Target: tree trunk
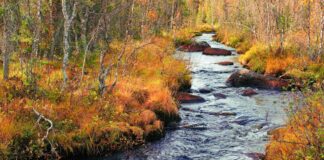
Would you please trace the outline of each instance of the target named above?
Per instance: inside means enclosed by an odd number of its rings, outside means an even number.
[[[36,57],[40,54],[38,53],[39,51],[39,45],[41,34],[41,24],[42,26],[41,21],[42,21],[41,12],[42,0],[38,0],[37,3],[37,20],[35,24],[35,26],[34,39],[32,49],[33,53]]]
[[[174,30],[173,29],[174,21],[175,5],[175,0],[172,0],[172,4],[171,9],[172,9],[170,19],[170,31]]]
[[[73,7],[72,14],[68,13],[68,3],[65,1],[67,0],[62,0],[62,11],[64,18],[64,26],[63,41],[64,45],[63,50],[64,54],[63,61],[62,69],[63,77],[63,81],[62,90],[64,90],[67,84],[68,78],[66,70],[67,70],[69,59],[70,53],[71,55],[71,49],[69,41],[69,37],[72,23],[76,15],[76,9],[77,3],[75,2]]]
[[[316,58],[320,59],[320,57],[323,53],[324,33],[324,1],[322,1],[320,2],[321,10],[321,17],[320,26],[321,30],[320,31],[320,42],[319,46],[318,57]]]
[[[308,0],[307,9],[307,46],[308,52],[310,55],[311,47],[311,4],[310,0]]]
[[[216,8],[215,4],[215,0],[211,0],[211,13],[212,11],[211,16],[211,24],[213,29],[214,29],[215,21],[215,6]]]
[[[3,45],[2,52],[3,68],[3,78],[4,80],[8,80],[9,78],[9,69],[10,55],[12,48],[11,35],[13,19],[12,15],[11,10],[7,9],[6,7],[10,7],[12,2],[8,1],[9,0],[4,0],[2,3],[2,7],[5,7],[5,10],[3,17]]]
[[[283,53],[284,51],[284,36],[285,32],[283,28],[282,28],[280,32],[280,53]]]
[[[229,16],[228,11],[228,1],[227,0],[223,0],[223,4],[224,2],[223,6],[224,14],[225,21],[228,21],[228,14]]]

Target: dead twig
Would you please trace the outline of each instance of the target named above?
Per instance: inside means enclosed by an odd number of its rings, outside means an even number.
[[[43,136],[42,140],[44,143],[46,139],[50,145],[51,149],[51,152],[57,157],[59,157],[59,155],[56,151],[56,149],[50,141],[49,139],[48,141],[48,136],[50,132],[53,128],[53,124],[52,120],[51,120],[47,118],[42,114],[39,112],[34,108],[33,109],[34,113],[38,116],[38,118],[36,122],[36,124],[40,126],[40,121],[43,120],[49,123],[50,126],[46,129],[46,133],[44,137]]]

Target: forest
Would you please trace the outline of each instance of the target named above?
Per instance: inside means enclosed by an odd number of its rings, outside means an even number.
[[[324,18],[324,0],[319,0],[0,0],[0,160],[23,159],[78,159],[104,157],[110,159],[234,159],[235,155],[244,159],[287,160],[319,160],[324,159]],[[204,140],[210,143],[201,145],[213,151],[201,151],[191,146],[199,145]],[[283,104],[284,108],[278,109],[284,115],[272,114],[272,110]],[[224,110],[206,109],[212,105],[223,105]],[[234,147],[225,146],[229,136]],[[224,118],[227,125],[223,128],[219,126],[226,123],[216,123]],[[171,148],[173,153],[162,155]],[[285,118],[284,122],[277,122],[279,118]],[[121,154],[122,158],[116,158],[116,153]],[[221,136],[222,130],[229,132]],[[242,117],[250,117],[257,122]],[[129,158],[127,151],[133,152]],[[254,149],[257,143],[261,148]],[[193,143],[186,147],[187,142]]]

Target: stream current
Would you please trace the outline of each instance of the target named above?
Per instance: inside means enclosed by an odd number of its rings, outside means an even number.
[[[187,104],[181,104],[180,114],[182,119],[179,126],[194,125],[198,125],[198,127],[192,128],[185,128],[167,131],[166,136],[158,141],[152,142],[133,150],[122,152],[106,158],[102,158],[102,160],[118,159],[135,160],[193,160],[248,160],[253,159],[250,154],[257,153],[264,153],[268,138],[267,132],[284,124],[286,120],[285,107],[288,106],[289,98],[289,93],[269,90],[261,90],[255,89],[258,94],[251,97],[246,97],[241,95],[245,87],[235,88],[226,86],[225,82],[232,73],[243,68],[236,60],[238,57],[234,49],[212,40],[213,34],[205,34],[195,38],[197,42],[207,42],[213,48],[221,48],[233,51],[233,56],[208,56],[204,55],[200,52],[189,53],[177,51],[176,58],[180,58],[188,61],[190,71],[192,72],[192,94],[202,97],[207,101],[203,103]],[[223,66],[216,64],[223,61],[234,61],[234,66]],[[237,114],[223,116],[210,113],[225,113],[223,112]],[[208,94],[199,93],[201,89],[213,90]],[[226,96],[225,100],[213,95],[221,93]]]

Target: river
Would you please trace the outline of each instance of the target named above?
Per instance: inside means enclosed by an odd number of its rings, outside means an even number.
[[[219,160],[246,160],[253,159],[250,153],[264,153],[268,138],[267,132],[272,129],[284,124],[286,120],[286,115],[284,110],[288,104],[289,98],[288,93],[269,90],[261,90],[255,89],[259,94],[248,98],[241,95],[245,87],[237,88],[227,87],[225,81],[234,71],[242,69],[241,65],[236,61],[237,55],[234,49],[211,40],[213,34],[204,34],[195,39],[199,42],[204,41],[210,44],[214,48],[224,48],[233,51],[234,56],[208,56],[204,55],[200,52],[190,53],[186,53],[178,51],[177,57],[187,60],[192,74],[192,93],[206,99],[206,103],[186,104],[181,105],[180,113],[182,118],[179,126],[197,124],[199,127],[191,128],[185,128],[167,131],[166,136],[158,141],[149,143],[136,149],[119,153],[109,157],[101,158],[103,160],[117,159],[136,160],[186,160],[197,159],[208,160],[212,159]],[[232,61],[236,63],[232,66],[221,66],[215,63],[222,61]],[[221,116],[209,113],[220,113],[218,112],[235,113],[236,115]],[[204,94],[198,91],[203,88],[213,90],[212,93]],[[218,93],[226,95],[226,99],[223,99],[213,96]]]

